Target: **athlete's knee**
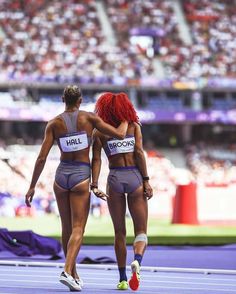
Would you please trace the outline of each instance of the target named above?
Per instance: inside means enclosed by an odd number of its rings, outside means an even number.
[[[71,225],[71,221],[62,221],[61,223],[61,227],[63,232],[70,232],[70,234],[72,230]]]
[[[135,237],[134,244],[138,242],[145,242],[146,246],[148,243],[148,238],[146,234],[145,233],[141,233],[139,234]]]
[[[126,230],[116,230],[115,233],[115,238],[118,239],[125,239],[126,237]]]
[[[82,237],[84,233],[84,229],[82,227],[76,226],[77,227],[73,227],[72,232],[73,238],[78,240],[79,239]]]

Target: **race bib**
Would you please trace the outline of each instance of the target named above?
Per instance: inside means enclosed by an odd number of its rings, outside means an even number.
[[[135,138],[134,137],[130,137],[122,140],[115,140],[107,141],[107,144],[110,155],[114,155],[116,154],[123,153],[134,152],[135,140]]]
[[[62,151],[65,152],[72,152],[82,150],[88,148],[88,138],[86,133],[75,133],[75,134],[64,137],[59,138],[60,146]]]

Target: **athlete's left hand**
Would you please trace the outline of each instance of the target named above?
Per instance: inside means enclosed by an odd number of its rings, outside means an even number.
[[[148,181],[144,181],[143,183],[144,193],[145,196],[148,200],[152,198],[153,194],[153,190]]]
[[[25,198],[25,202],[28,207],[31,207],[31,203],[35,192],[35,189],[34,188],[30,188],[26,194]]]
[[[106,194],[102,191],[97,188],[93,188],[92,190],[96,197],[100,198],[105,201],[107,201],[107,200],[109,197],[110,196]]]

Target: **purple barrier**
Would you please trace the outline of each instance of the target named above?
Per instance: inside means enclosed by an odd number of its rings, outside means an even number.
[[[165,36],[167,32],[164,29],[160,28],[152,27],[154,28],[146,27],[139,27],[135,28],[132,28],[130,31],[130,35],[141,36],[146,36],[161,37]]]
[[[183,122],[214,123],[236,124],[236,110],[217,110],[201,111],[183,110],[179,111],[169,110],[159,110],[154,108],[152,109],[138,110],[138,115],[142,123],[154,123],[158,122],[169,123],[185,123]],[[63,104],[62,108],[55,104],[52,103],[47,109],[42,109],[38,106],[39,107],[34,106],[34,108],[25,107],[19,108],[2,107],[0,110],[0,120],[4,120],[35,121],[47,121],[51,119],[58,114],[63,111]],[[85,109],[89,111],[93,111],[93,106],[91,106],[91,109]]]
[[[177,123],[184,122],[212,123],[236,124],[236,110],[231,110],[225,111],[221,110],[201,111],[196,112],[191,110],[176,111],[154,110],[139,110],[138,113],[140,119],[142,123],[165,122],[175,122]]]

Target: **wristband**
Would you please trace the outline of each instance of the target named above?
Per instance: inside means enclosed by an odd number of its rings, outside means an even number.
[[[91,182],[90,187],[91,190],[95,188],[96,188],[97,190],[98,186],[97,184],[92,184]]]
[[[142,177],[143,181],[149,181],[149,176],[144,176]]]

